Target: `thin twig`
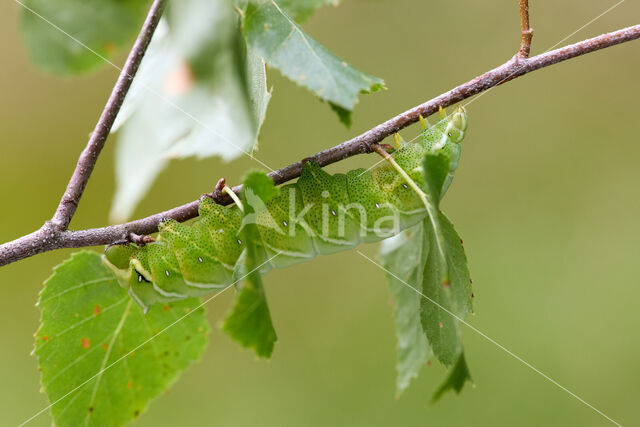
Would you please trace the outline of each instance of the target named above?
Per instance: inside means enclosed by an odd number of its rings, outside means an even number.
[[[528,58],[530,54],[531,44],[534,30],[530,28],[529,17],[529,7],[528,0],[520,0],[519,4],[520,6],[521,39],[521,43],[519,51],[517,55],[521,58]]]
[[[524,58],[517,55],[502,65],[479,76],[439,96],[402,113],[395,117],[348,141],[318,153],[307,159],[316,161],[322,166],[337,162],[355,155],[372,152],[372,145],[378,143],[388,136],[418,121],[421,114],[424,118],[438,111],[438,106],[447,107],[502,83],[508,79],[515,78],[536,70],[595,51],[640,38],[640,24],[589,39],[530,58]],[[164,218],[172,218],[178,221],[185,221],[198,215],[198,200],[142,219],[127,223],[100,228],[75,231],[65,231],[57,234],[45,228],[0,246],[0,266],[40,253],[59,248],[73,248],[101,245],[128,238],[130,233],[146,235],[156,232],[159,221]],[[277,185],[298,177],[302,169],[302,162],[296,162],[269,174]],[[228,204],[231,200],[227,195],[218,193],[213,196],[219,204]],[[233,189],[237,194],[242,187],[238,186]]]
[[[51,226],[60,231],[66,230],[76,210],[85,188],[117,115],[121,107],[161,17],[166,0],[155,0],[151,6],[144,23],[123,67],[110,96],[85,148],[82,152],[72,175],[51,222]]]

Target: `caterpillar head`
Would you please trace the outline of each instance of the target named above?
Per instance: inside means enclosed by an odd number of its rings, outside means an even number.
[[[461,143],[464,138],[467,127],[467,114],[465,108],[461,106],[456,109],[454,113],[450,116],[449,121],[446,127],[445,132],[451,141],[457,143]]]
[[[104,255],[107,261],[117,268],[123,270],[127,269],[129,266],[129,262],[133,253],[135,249],[132,244],[124,243],[114,243],[106,247]]]

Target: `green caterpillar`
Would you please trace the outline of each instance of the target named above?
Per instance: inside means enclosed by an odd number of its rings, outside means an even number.
[[[265,202],[249,191],[244,194],[245,203],[251,204],[254,213],[245,216],[238,203],[229,207],[219,205],[205,195],[199,202],[199,219],[188,226],[171,219],[162,220],[156,241],[142,246],[131,243],[110,245],[105,251],[104,261],[113,271],[134,300],[146,310],[151,304],[177,300],[225,288],[235,282],[234,269],[245,247],[238,235],[244,222],[256,223],[261,239],[256,244],[262,248],[265,262],[261,270],[263,274],[272,267],[281,268],[312,259],[316,254],[328,254],[352,248],[360,242],[375,242],[392,236],[422,220],[427,214],[424,202],[404,177],[389,163],[383,162],[370,170],[356,169],[344,174],[329,175],[317,163],[310,161],[305,163],[298,182],[280,187],[279,195]],[[395,162],[410,178],[419,183],[423,180],[422,160],[425,152],[444,152],[451,161],[441,195],[449,188],[460,158],[461,146],[467,127],[467,116],[464,109],[460,108],[431,127],[425,126],[416,143],[405,143],[392,154]]]

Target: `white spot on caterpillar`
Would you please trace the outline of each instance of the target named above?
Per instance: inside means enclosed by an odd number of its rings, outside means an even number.
[[[288,225],[287,221],[283,220],[283,224],[286,228]]]
[[[218,232],[218,233],[222,233],[225,231],[223,229],[219,229]]]
[[[143,278],[142,275],[138,274],[138,282],[141,283],[142,283]]]
[[[403,184],[403,188],[408,189],[408,185],[407,184]]]
[[[167,270],[165,270],[165,274],[168,278],[170,276],[170,272]]]
[[[331,213],[334,217],[336,214],[337,213],[333,210],[331,210]]]
[[[237,242],[240,246],[242,243],[243,242],[239,239],[237,239]]]
[[[204,260],[200,257],[198,257],[198,261],[202,263],[203,261]]]
[[[380,207],[381,206],[377,203],[375,203],[375,207],[379,209]]]

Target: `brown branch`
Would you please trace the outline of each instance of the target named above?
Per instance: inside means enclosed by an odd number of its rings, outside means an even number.
[[[322,166],[337,162],[352,156],[372,152],[372,146],[398,131],[418,121],[420,116],[428,116],[437,111],[439,106],[446,107],[510,80],[536,70],[595,51],[640,38],[640,24],[589,39],[530,58],[524,58],[517,55],[502,65],[424,103],[404,112],[350,140],[316,154],[307,159],[317,161]],[[101,245],[128,238],[130,233],[146,235],[156,232],[159,221],[167,217],[182,221],[196,217],[198,213],[198,200],[139,220],[123,224],[93,229],[74,231],[65,231],[57,234],[45,227],[31,234],[0,246],[0,266],[43,252],[60,248],[74,248]],[[296,162],[269,174],[277,185],[300,176],[303,162]],[[212,196],[219,204],[230,204],[230,198],[218,192]],[[233,191],[239,192],[242,187],[236,186]]]
[[[76,210],[85,188],[99,156],[134,78],[162,14],[166,0],[155,0],[151,6],[144,23],[123,67],[110,96],[84,150],[78,159],[77,164],[55,213],[50,222],[50,226],[57,231],[62,231],[66,230]]]
[[[521,43],[519,51],[517,55],[521,58],[528,58],[530,54],[530,51],[533,34],[533,29],[530,28],[529,17],[529,7],[528,0],[520,0],[519,4],[520,6],[521,39]]]

